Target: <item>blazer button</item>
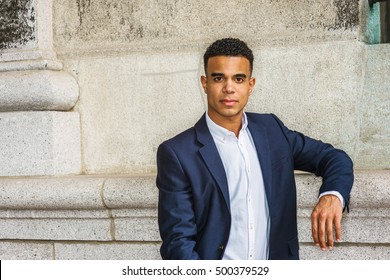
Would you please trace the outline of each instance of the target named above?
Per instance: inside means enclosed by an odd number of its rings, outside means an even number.
[[[221,252],[222,251],[224,250],[224,245],[222,244],[220,244],[218,248]]]

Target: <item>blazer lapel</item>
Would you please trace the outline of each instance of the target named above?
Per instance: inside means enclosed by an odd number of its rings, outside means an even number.
[[[250,119],[247,113],[248,119],[248,127],[251,133],[257,152],[260,163],[261,169],[263,176],[264,185],[267,199],[269,207],[271,204],[271,199],[272,173],[269,144],[268,136],[264,127],[262,127],[250,120]]]
[[[226,175],[221,158],[220,157],[216,146],[207,126],[205,115],[203,115],[201,119],[198,121],[194,127],[197,134],[197,138],[199,142],[204,146],[199,149],[199,152],[203,159],[206,165],[216,182],[222,193],[228,209],[230,213],[230,200],[229,196],[228,185]]]

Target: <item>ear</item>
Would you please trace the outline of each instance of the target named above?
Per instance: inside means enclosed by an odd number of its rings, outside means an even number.
[[[202,75],[201,78],[201,83],[204,91],[207,95],[207,77]]]
[[[253,77],[251,77],[249,81],[249,94],[251,94],[256,83],[256,79]]]

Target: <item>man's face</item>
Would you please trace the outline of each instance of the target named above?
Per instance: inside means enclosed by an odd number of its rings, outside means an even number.
[[[204,90],[207,95],[208,109],[208,115],[214,122],[222,126],[232,121],[241,121],[243,110],[247,103],[250,95],[255,84],[255,79],[251,77],[249,60],[244,57],[217,56],[209,58],[207,66],[206,75],[201,77],[201,82]]]

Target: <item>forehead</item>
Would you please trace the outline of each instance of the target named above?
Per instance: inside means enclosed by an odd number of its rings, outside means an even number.
[[[217,72],[220,73],[232,74],[243,73],[249,75],[250,71],[250,63],[248,59],[244,57],[240,56],[217,56],[213,57],[210,57],[208,60],[207,67],[207,71],[209,74]]]

